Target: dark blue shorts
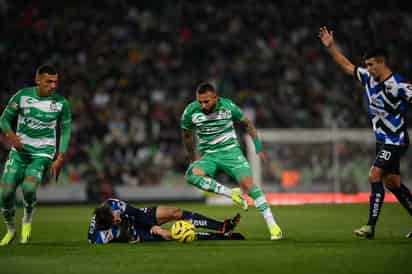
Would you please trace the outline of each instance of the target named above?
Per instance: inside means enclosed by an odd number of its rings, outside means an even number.
[[[376,157],[373,166],[375,166],[382,169],[385,174],[393,174],[400,175],[400,160],[407,150],[409,146],[400,146],[376,143]]]
[[[165,240],[160,236],[150,234],[150,230],[153,225],[158,225],[157,221],[156,216],[157,207],[151,207],[147,208],[135,208],[132,212],[130,209],[129,213],[131,213],[131,233],[135,239],[138,238],[140,242],[161,241]]]

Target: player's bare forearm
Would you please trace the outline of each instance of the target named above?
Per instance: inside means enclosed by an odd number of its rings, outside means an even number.
[[[58,175],[63,165],[64,161],[64,154],[62,153],[58,153],[50,168],[50,175],[57,180]]]
[[[349,75],[354,75],[354,70],[355,66],[353,65],[351,61],[344,56],[336,46],[337,45],[333,44],[331,46],[327,48],[328,53],[331,55],[335,63],[341,68],[343,72]]]
[[[160,236],[165,240],[172,240],[171,232],[168,230],[162,228],[162,227],[156,225],[152,227],[150,231],[151,233],[151,234]]]
[[[321,42],[333,59],[345,73],[350,75],[354,75],[354,66],[351,61],[348,60],[341,52],[336,46],[334,42],[333,31],[328,29],[326,26],[322,26],[321,28],[320,26],[319,37]]]
[[[245,126],[245,127],[247,134],[252,138],[255,148],[256,153],[265,161],[267,161],[268,157],[266,155],[262,150],[261,143],[258,137],[257,130],[256,128],[250,120],[251,119],[245,118],[240,122]]]
[[[247,118],[244,118],[241,122],[241,124],[243,124],[248,135],[254,140],[258,138],[257,133],[257,131],[251,120]]]
[[[195,161],[195,150],[194,146],[193,133],[191,130],[187,130],[183,129],[182,132],[182,139],[184,147],[188,157],[189,158],[191,162]]]

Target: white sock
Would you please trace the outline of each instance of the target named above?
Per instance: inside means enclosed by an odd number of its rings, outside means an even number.
[[[222,185],[222,187],[220,189],[220,194],[221,194],[227,197],[231,198],[232,196],[232,192],[231,188],[225,187],[227,186]]]
[[[228,188],[219,182],[209,177],[204,177],[203,179],[203,183],[201,186],[201,188],[207,191],[212,192],[231,198],[231,195],[232,193],[230,188]]]
[[[276,222],[272,214],[270,207],[269,207],[265,209],[262,213],[268,227],[269,228],[276,224]]]

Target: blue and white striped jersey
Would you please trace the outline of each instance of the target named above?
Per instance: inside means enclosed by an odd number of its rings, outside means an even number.
[[[383,82],[376,82],[365,68],[357,67],[355,69],[355,77],[361,82],[365,89],[365,93],[368,105],[368,114],[375,134],[376,142],[393,145],[409,145],[409,139],[404,115],[406,111],[408,102],[412,99],[412,84],[405,82],[404,78],[398,74],[393,74]]]
[[[89,243],[101,244],[105,244],[115,240],[119,238],[121,230],[119,225],[111,225],[110,229],[104,230],[100,230],[96,228],[95,215],[93,215],[89,227],[88,233],[88,237]],[[125,213],[127,204],[123,201],[115,199],[108,199],[103,203],[110,205],[113,212],[118,211],[123,215]]]
[[[121,235],[122,231],[121,225],[127,225],[127,229],[129,234],[130,234],[131,240],[135,240],[138,235],[138,231],[149,231],[156,224],[156,220],[152,219],[154,217],[147,214],[148,208],[136,208],[130,205],[126,202],[121,200],[115,199],[107,199],[103,204],[109,205],[113,213],[114,212],[119,212],[122,220],[122,224],[118,225],[112,225],[109,229],[105,230],[98,229],[96,225],[95,215],[93,215],[89,226],[88,235],[88,239],[89,243],[100,244],[105,244],[111,242],[118,241],[122,241],[121,239],[125,235]],[[124,228],[123,231],[124,234]]]

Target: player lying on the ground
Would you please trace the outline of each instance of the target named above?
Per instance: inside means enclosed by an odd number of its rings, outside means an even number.
[[[245,239],[240,233],[233,233],[233,231],[240,221],[240,215],[236,214],[233,218],[227,219],[222,222],[197,213],[184,210],[174,207],[168,207],[162,206],[146,208],[136,208],[123,201],[116,199],[108,199],[101,205],[94,210],[94,214],[89,225],[88,236],[89,243],[100,244],[105,244],[111,242],[125,242],[134,243],[152,241],[157,241],[172,240],[170,231],[161,227],[161,225],[175,220],[187,220],[193,223],[196,228],[202,228],[214,230],[219,232],[196,232],[196,240],[218,240]]]

